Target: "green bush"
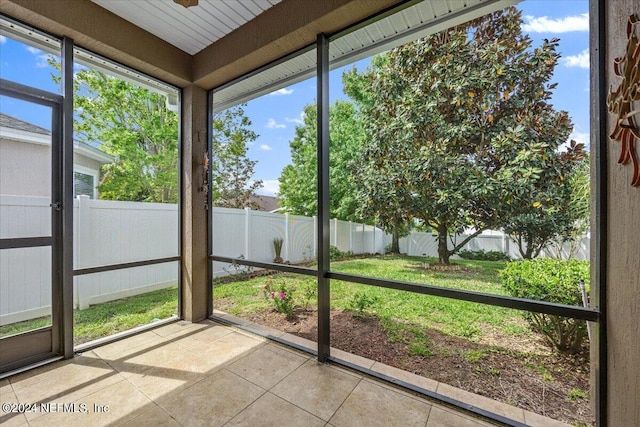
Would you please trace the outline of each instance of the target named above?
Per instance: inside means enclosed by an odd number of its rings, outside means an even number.
[[[337,247],[331,244],[329,253],[331,261],[332,260],[336,260],[345,258],[349,257],[353,255],[353,252],[349,251],[345,252],[342,251]]]
[[[349,307],[351,310],[359,312],[361,315],[367,309],[376,303],[378,300],[377,296],[371,296],[363,292],[357,292],[349,299]]]
[[[589,265],[588,261],[572,260],[537,259],[519,261],[510,263],[500,273],[504,287],[508,293],[515,297],[572,305],[583,306],[579,284],[581,279],[589,284]],[[572,353],[579,351],[587,334],[585,321],[538,313],[526,313],[525,317],[535,331],[541,333],[549,346],[561,352]]]
[[[468,250],[463,250],[458,252],[458,254],[461,258],[473,260],[500,261],[509,261],[510,257],[505,253],[501,251],[485,251],[481,249],[476,251]]]

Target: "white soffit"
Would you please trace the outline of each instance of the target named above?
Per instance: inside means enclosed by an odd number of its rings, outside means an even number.
[[[404,44],[518,3],[521,0],[424,0],[397,13],[385,17],[331,41],[330,46],[330,69],[335,69]],[[310,48],[295,56],[277,61],[265,69],[254,72],[214,90],[213,97],[213,111],[217,112],[312,77],[316,76],[316,49]]]
[[[199,5],[186,8],[170,0],[92,0],[93,2],[128,21],[166,41],[191,55],[195,54],[254,18],[282,0],[199,0]]]

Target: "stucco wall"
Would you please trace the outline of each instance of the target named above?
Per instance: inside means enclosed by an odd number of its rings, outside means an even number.
[[[607,290],[608,326],[607,330],[608,344],[608,426],[640,426],[640,187],[631,187],[632,165],[619,165],[617,161],[621,150],[620,143],[609,141],[607,151],[608,166],[607,211],[608,237],[607,242]],[[616,87],[621,79],[612,73],[613,58],[624,54],[627,41],[625,31],[628,16],[632,13],[640,14],[640,0],[618,0],[607,2],[607,40],[606,53],[607,79],[606,88]],[[609,114],[607,120],[607,134],[611,132],[615,117]],[[640,143],[636,143],[636,154],[640,159]],[[636,29],[636,34],[640,34],[640,23]]]
[[[32,196],[50,196],[51,192],[51,146],[41,145],[0,139],[0,194]]]

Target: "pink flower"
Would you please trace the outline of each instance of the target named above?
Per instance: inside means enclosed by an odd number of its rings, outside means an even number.
[[[270,293],[271,298],[274,298],[275,297],[275,293],[273,292]]]
[[[284,300],[286,296],[284,292],[281,292],[279,295],[280,299],[283,300]]]
[[[268,289],[268,285],[266,283],[263,288],[263,289],[267,290]]]

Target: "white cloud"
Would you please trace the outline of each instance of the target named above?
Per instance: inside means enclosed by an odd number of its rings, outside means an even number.
[[[295,118],[293,118],[285,117],[285,121],[292,123],[299,124],[303,124],[304,122],[304,111],[299,114],[299,117]]]
[[[589,18],[588,13],[584,13],[577,16],[567,16],[562,18],[556,19],[545,16],[540,17],[526,16],[524,18],[526,22],[522,27],[523,31],[531,33],[562,33],[580,31],[589,31]]]
[[[567,67],[577,67],[582,68],[589,69],[590,65],[589,56],[589,51],[590,50],[586,49],[582,51],[577,55],[569,56],[564,59],[564,65]]]
[[[275,95],[273,96],[284,95],[289,95],[293,93],[293,89],[282,88],[280,89],[270,93],[269,95]]]
[[[284,124],[277,123],[273,118],[269,118],[268,123],[267,121],[266,128],[269,129],[281,129],[286,128],[286,125]]]
[[[263,187],[257,190],[256,193],[258,194],[270,196],[276,196],[279,191],[279,187],[280,183],[277,179],[275,180],[263,180]]]
[[[557,151],[560,152],[564,151],[570,147],[571,140],[575,140],[578,143],[582,143],[588,148],[590,144],[590,134],[587,132],[581,132],[574,130],[569,136],[566,141],[557,148]]]
[[[5,36],[0,35],[0,44],[2,44],[6,43],[7,39]]]
[[[568,139],[568,143],[571,140],[575,140],[576,142],[584,144],[588,146],[590,141],[590,134],[586,132],[581,132],[573,131],[570,135]]]
[[[272,149],[273,148],[266,144],[261,144],[260,147],[261,150],[266,151],[271,151]]]
[[[36,57],[36,67],[41,68],[49,67],[48,60],[50,56],[51,55],[43,53],[41,50],[31,46],[26,47],[26,49],[32,54]]]

